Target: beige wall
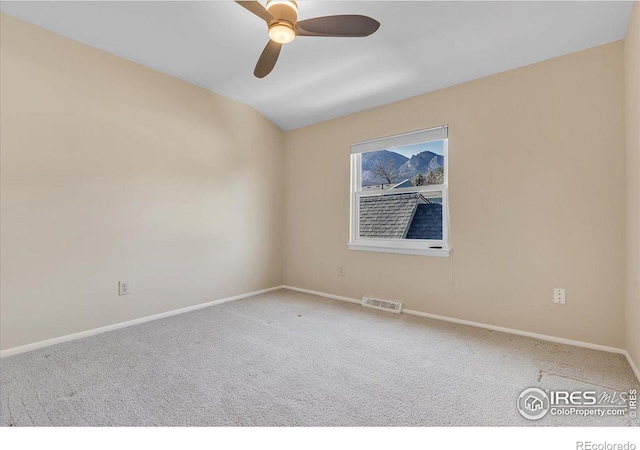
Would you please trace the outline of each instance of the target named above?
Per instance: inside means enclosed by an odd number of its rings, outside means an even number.
[[[287,133],[285,137],[285,284],[355,298],[370,295],[404,302],[404,308],[620,348],[624,347],[624,139],[623,44],[619,41]],[[349,251],[349,145],[354,142],[441,125],[449,124],[451,226],[453,257],[445,258]],[[552,304],[552,288],[566,288],[567,305]],[[346,267],[346,277],[337,276],[340,264]]]
[[[3,349],[282,284],[282,182],[283,133],[251,108],[186,83],[3,15],[1,19],[1,247],[1,348]],[[117,296],[117,281],[130,280],[132,293],[128,296]]]
[[[636,2],[633,7],[624,43],[626,127],[626,189],[627,197],[626,206],[627,210],[626,223],[627,238],[626,253],[627,274],[626,285],[626,343],[627,349],[636,366],[640,369],[640,192],[640,43],[640,3]]]

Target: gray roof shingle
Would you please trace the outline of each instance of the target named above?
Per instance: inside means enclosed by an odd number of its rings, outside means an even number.
[[[391,194],[379,196],[360,197],[360,237],[367,238],[390,239],[418,239],[439,240],[443,239],[442,205],[438,203],[424,203],[419,193],[407,193],[403,194]]]
[[[429,203],[425,204],[419,204],[417,208],[414,216],[406,236],[407,239],[421,239],[440,240],[443,238],[442,233],[443,226],[442,221],[442,205],[437,203]]]
[[[419,194],[415,193],[410,193],[406,194],[398,194],[370,197],[360,197],[360,216],[359,220],[360,230],[360,237],[371,238],[402,239],[405,237],[406,231],[415,211],[418,202]]]

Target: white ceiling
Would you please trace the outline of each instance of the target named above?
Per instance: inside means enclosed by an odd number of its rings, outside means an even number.
[[[299,38],[284,47],[274,71],[263,80],[253,77],[254,66],[267,41],[266,24],[233,2],[5,2],[0,4],[1,11],[60,34],[216,92],[254,107],[282,129],[288,130],[400,100],[423,93],[620,39],[624,37],[631,7],[631,2],[416,2],[381,1],[333,2],[299,2],[300,20],[322,15],[345,14],[365,14],[382,22],[379,31],[367,38]]]

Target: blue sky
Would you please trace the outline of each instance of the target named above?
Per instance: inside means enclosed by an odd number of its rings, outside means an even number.
[[[439,155],[443,155],[444,151],[444,141],[433,141],[431,142],[418,144],[400,147],[393,148],[389,148],[386,150],[395,152],[400,154],[408,158],[424,151],[430,151],[434,153]]]

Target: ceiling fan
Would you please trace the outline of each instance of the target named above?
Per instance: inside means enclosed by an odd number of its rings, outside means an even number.
[[[373,34],[380,26],[379,22],[369,17],[360,15],[340,15],[320,17],[298,21],[298,7],[296,1],[278,0],[268,0],[265,7],[257,1],[237,1],[237,3],[265,21],[268,27],[269,40],[258,61],[253,74],[259,78],[263,78],[271,72],[275,65],[280,53],[282,45],[292,42],[296,36],[335,37],[364,37]]]

